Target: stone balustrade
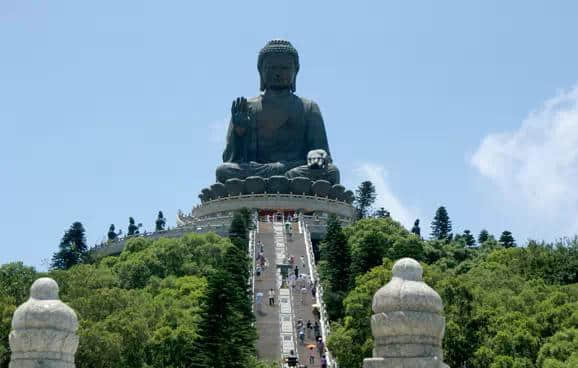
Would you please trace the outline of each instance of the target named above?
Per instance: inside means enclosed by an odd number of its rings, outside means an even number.
[[[123,250],[127,241],[134,238],[144,237],[148,239],[171,238],[181,237],[188,233],[205,233],[212,232],[221,236],[227,236],[233,216],[232,215],[220,216],[212,216],[200,219],[192,217],[179,213],[177,217],[177,227],[161,231],[153,232],[121,237],[95,246],[90,250],[92,254],[98,258],[108,256],[120,254]]]

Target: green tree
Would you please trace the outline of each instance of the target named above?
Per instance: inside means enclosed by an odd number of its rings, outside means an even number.
[[[29,289],[33,282],[38,276],[36,270],[32,267],[24,266],[23,262],[13,262],[0,266],[0,296],[10,299],[13,304],[18,305],[22,304],[28,297]]]
[[[79,368],[109,368],[119,364],[123,360],[122,351],[122,336],[117,333],[110,332],[104,323],[87,323],[87,328],[81,328],[78,333],[80,341],[76,356],[76,366]]]
[[[351,257],[348,243],[345,234],[343,233],[339,219],[334,215],[330,215],[327,225],[327,233],[325,238],[321,245],[321,260],[319,265],[321,274],[324,280],[325,290],[324,298],[328,308],[328,312],[331,319],[336,320],[342,316],[343,312],[343,308],[342,301],[345,296],[349,286],[350,280],[349,274],[351,265]]]
[[[166,220],[164,217],[163,212],[159,210],[157,218],[155,222],[155,231],[158,232],[163,231],[165,230]]]
[[[15,312],[17,305],[13,301],[5,297],[0,295],[0,336],[4,337],[0,341],[0,367],[4,368],[8,368],[10,359],[10,351],[8,337],[10,333],[11,329],[11,322],[14,311]]]
[[[254,357],[250,357],[248,363],[247,368],[278,368],[280,363],[276,362],[268,362],[256,360],[258,359]]]
[[[8,337],[11,329],[11,323],[14,312],[17,306],[23,303],[28,297],[28,292],[32,283],[38,276],[34,268],[25,266],[20,262],[14,262],[0,266],[0,334],[3,338],[0,341],[0,367],[7,368],[10,360],[10,353]]]
[[[500,237],[499,242],[504,248],[508,248],[515,247],[515,242],[514,237],[513,237],[511,232],[506,230],[507,231],[503,231]]]
[[[118,274],[120,279],[120,286],[127,289],[133,289],[144,288],[148,283],[151,276],[153,276],[153,272],[143,257],[133,258],[116,265],[115,270]]]
[[[452,227],[451,221],[449,217],[448,213],[445,207],[441,205],[437,210],[431,225],[431,238],[439,240],[449,240],[451,235]]]
[[[241,209],[237,211],[240,213],[244,220],[245,221],[246,229],[250,230],[253,229],[253,223],[251,210],[250,210],[247,208],[241,208]]]
[[[358,187],[355,192],[355,202],[357,213],[358,219],[366,218],[370,209],[376,199],[376,191],[375,187],[371,181],[363,181]]]
[[[485,229],[482,229],[478,236],[478,243],[481,245],[488,240],[489,240],[490,236],[489,232]]]
[[[565,239],[554,244],[540,243],[531,240],[526,247],[502,249],[498,249],[488,255],[488,260],[509,266],[518,273],[529,279],[539,278],[550,284],[557,284],[566,285],[578,282],[578,243],[576,239],[572,240]]]
[[[556,334],[549,338],[541,348],[538,355],[537,364],[538,367],[558,367],[567,368],[574,367],[577,365],[570,365],[570,363],[578,363],[578,328],[568,328],[557,332]]]
[[[348,228],[344,229],[351,252],[350,284],[353,283],[356,277],[367,272],[374,267],[382,264],[383,258],[387,256],[388,252],[400,238],[406,238],[411,235],[402,225],[390,218],[384,219],[365,219],[358,221]]]
[[[347,291],[349,284],[349,271],[351,263],[351,257],[346,237],[342,230],[340,220],[334,215],[330,215],[327,224],[327,233],[325,238],[321,245],[321,261],[329,267],[325,269],[324,275],[332,289],[336,291]]]
[[[443,342],[446,353],[445,358],[446,363],[453,367],[457,367],[472,366],[473,351],[480,345],[479,334],[480,330],[482,330],[484,321],[480,317],[475,315],[474,300],[473,292],[465,282],[457,278],[451,278],[442,282],[439,288],[440,294],[445,304],[445,309],[444,313],[448,319],[446,326],[446,336]]]
[[[385,257],[390,259],[395,260],[406,257],[409,257],[420,261],[424,260],[425,253],[423,241],[419,237],[412,233],[412,234],[408,236],[404,236],[396,237],[390,247],[386,250]]]
[[[240,211],[236,211],[233,216],[229,231],[229,237],[237,238],[245,240],[249,239],[248,238],[248,231],[246,219]]]
[[[253,352],[252,348],[247,346],[246,338],[253,339],[253,335],[246,336],[247,329],[243,322],[245,316],[234,309],[239,305],[239,298],[244,299],[243,295],[239,293],[239,288],[230,286],[235,285],[234,277],[228,271],[220,270],[209,276],[206,303],[206,314],[200,326],[200,340],[198,344],[199,353],[194,359],[190,366],[196,367],[233,368],[243,368]]]
[[[465,243],[468,247],[472,247],[476,245],[476,241],[474,237],[471,233],[471,231],[466,229],[463,234],[462,236],[465,242]]]
[[[386,260],[384,264],[374,268],[358,278],[355,282],[355,286],[349,293],[343,302],[345,311],[345,315],[341,322],[332,324],[332,332],[328,340],[328,347],[335,357],[341,367],[357,368],[361,368],[363,364],[363,359],[372,355],[373,343],[371,332],[370,323],[372,313],[372,302],[374,294],[391,279],[391,269],[393,265],[392,261]]]
[[[66,232],[61,240],[59,247],[59,251],[53,254],[51,264],[51,269],[67,269],[77,264],[79,264],[83,261],[87,251],[87,247],[85,235],[85,230],[81,222],[74,222]]]
[[[231,241],[236,247],[246,253],[248,249],[249,231],[250,211],[248,217],[246,212],[242,211],[236,211],[233,216],[233,218],[229,230],[229,237]]]
[[[234,282],[230,287],[234,288],[233,299],[233,307],[236,312],[236,319],[233,323],[235,330],[230,330],[230,333],[234,334],[234,338],[239,346],[242,362],[248,361],[249,356],[255,355],[255,351],[254,344],[257,338],[256,332],[253,326],[255,319],[252,309],[252,297],[247,286],[249,279],[249,273],[251,265],[251,260],[245,251],[233,246],[225,250],[223,268],[229,275]]]

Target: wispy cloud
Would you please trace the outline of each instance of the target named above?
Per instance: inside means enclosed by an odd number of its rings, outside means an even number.
[[[415,219],[417,216],[414,211],[405,206],[397,196],[393,192],[387,180],[387,173],[384,167],[381,165],[373,163],[363,163],[356,169],[356,173],[364,180],[368,180],[372,182],[376,189],[377,198],[376,199],[375,208],[383,207],[390,212],[392,217],[403,224],[407,228],[411,228]]]
[[[477,169],[481,175],[491,180],[503,193],[505,197],[517,203],[532,215],[558,223],[561,231],[578,232],[578,224],[575,220],[578,216],[578,86],[568,91],[561,92],[556,96],[544,102],[540,108],[530,113],[516,131],[488,134],[470,159],[471,165]]]

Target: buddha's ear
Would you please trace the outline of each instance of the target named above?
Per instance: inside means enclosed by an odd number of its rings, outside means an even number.
[[[264,81],[263,75],[262,75],[261,71],[259,71],[260,79],[260,91],[265,91],[266,87]]]
[[[291,85],[291,91],[294,92],[296,91],[296,83],[297,73],[295,73],[292,84]]]

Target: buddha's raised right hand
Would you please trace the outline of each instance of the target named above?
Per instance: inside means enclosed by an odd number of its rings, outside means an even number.
[[[250,117],[249,116],[247,99],[243,97],[239,97],[232,102],[231,112],[232,116],[232,122],[235,127],[240,129],[244,131],[247,128]]]

